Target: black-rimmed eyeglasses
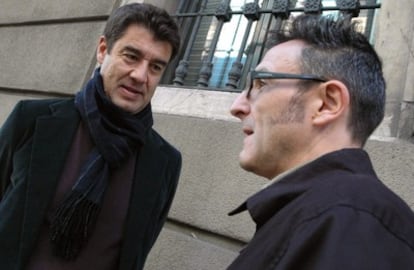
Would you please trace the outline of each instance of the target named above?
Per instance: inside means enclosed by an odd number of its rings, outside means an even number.
[[[254,70],[250,71],[250,86],[247,92],[247,96],[248,98],[253,87],[253,84],[254,80],[259,79],[292,79],[307,80],[311,81],[324,82],[328,81],[328,79],[318,76],[309,74],[298,74],[282,73],[278,73],[263,71],[259,71]]]

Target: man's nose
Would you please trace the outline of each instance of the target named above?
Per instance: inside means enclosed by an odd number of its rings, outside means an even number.
[[[234,116],[240,119],[242,119],[247,115],[250,113],[250,104],[246,96],[246,91],[243,91],[242,93],[238,95],[236,99],[234,101],[230,109],[230,113]]]
[[[138,82],[143,83],[147,82],[148,78],[149,67],[149,63],[147,63],[144,61],[135,66],[129,75],[133,78]]]

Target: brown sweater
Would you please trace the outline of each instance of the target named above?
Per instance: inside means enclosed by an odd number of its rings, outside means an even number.
[[[49,207],[48,213],[44,220],[37,244],[26,269],[29,270],[81,270],[88,269],[111,270],[116,270],[118,266],[119,256],[119,251],[121,246],[123,234],[123,227],[127,213],[130,194],[130,190],[134,173],[136,157],[136,153],[119,169],[115,171],[111,174],[108,187],[104,196],[103,204],[93,233],[87,244],[80,253],[76,260],[68,262],[55,257],[52,253],[49,237],[50,232],[49,227],[52,215],[60,203],[75,184],[81,168],[93,146],[91,139],[87,130],[81,121],[74,138],[59,182],[56,191],[55,196]]]

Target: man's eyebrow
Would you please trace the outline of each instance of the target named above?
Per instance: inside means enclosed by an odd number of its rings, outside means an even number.
[[[131,46],[127,45],[123,48],[123,52],[124,51],[130,52],[138,56],[142,57],[143,55],[142,51]],[[169,63],[161,59],[151,59],[151,62],[161,65],[165,66]]]
[[[142,52],[140,50],[128,45],[127,45],[121,50],[123,51],[127,51],[133,53],[137,55],[142,55]]]

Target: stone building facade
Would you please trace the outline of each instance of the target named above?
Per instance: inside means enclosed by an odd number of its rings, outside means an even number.
[[[155,128],[183,152],[183,167],[181,179],[168,221],[149,257],[145,269],[207,270],[224,269],[253,234],[254,226],[246,214],[228,218],[227,213],[264,185],[266,181],[240,169],[236,160],[242,144],[242,133],[236,120],[227,112],[237,93],[204,90],[163,85],[158,88],[153,101],[153,109],[155,113]],[[96,65],[95,52],[98,36],[102,33],[107,15],[116,7],[129,1],[106,0],[72,1],[57,0],[53,1],[41,0],[22,1],[2,0],[0,7],[0,123],[1,125],[18,100],[74,95],[88,79]],[[375,47],[384,61],[384,70],[388,86],[386,114],[384,121],[366,145],[379,175],[387,185],[405,199],[414,210],[414,144],[414,29],[411,16],[414,12],[414,2],[410,0],[389,1],[384,0],[375,21]],[[173,13],[178,1],[164,0],[153,0],[148,2],[165,8]]]

